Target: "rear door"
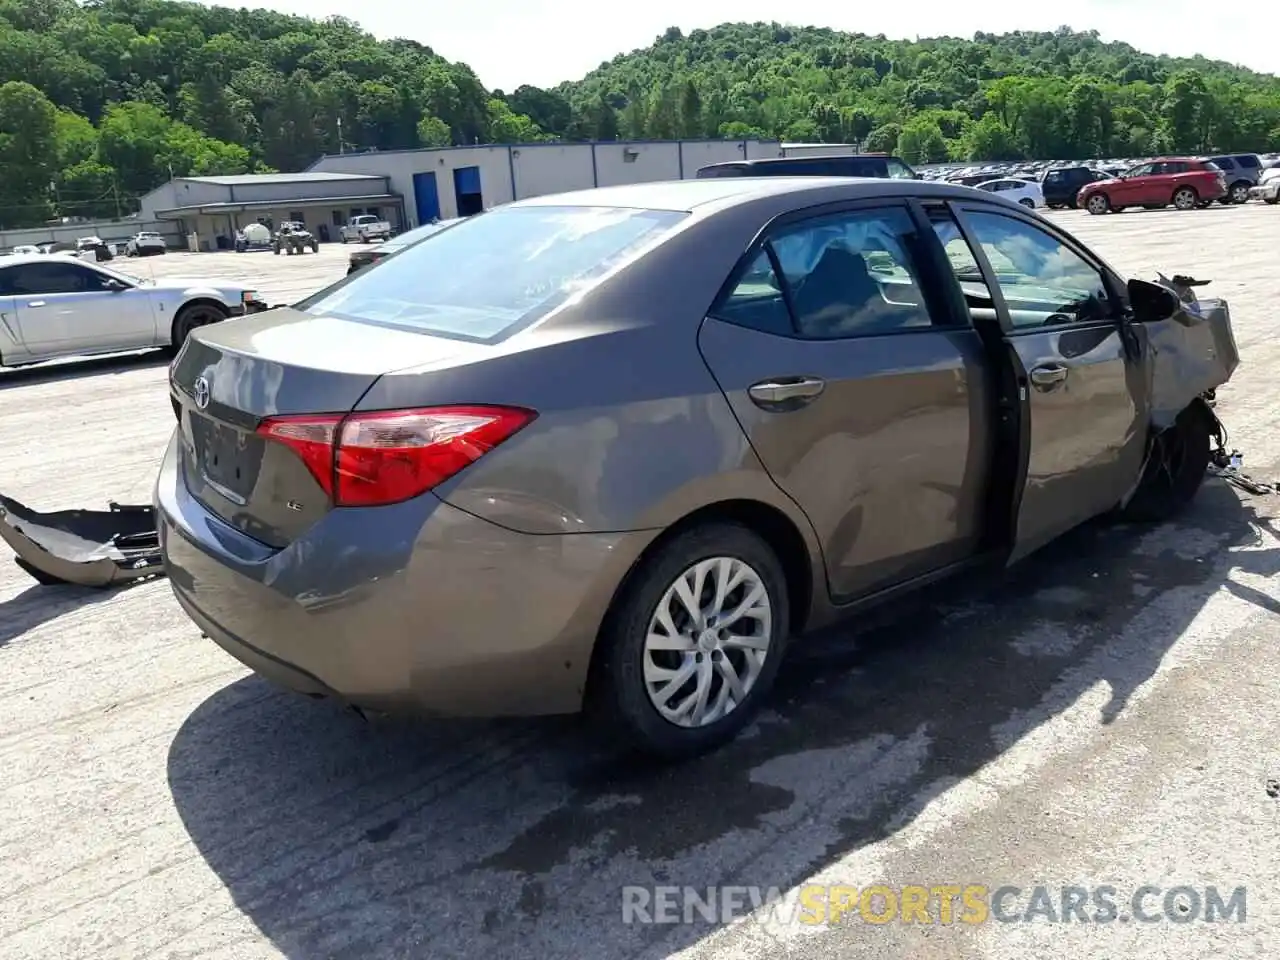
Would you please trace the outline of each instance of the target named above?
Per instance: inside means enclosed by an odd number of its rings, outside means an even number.
[[[1075,242],[1030,216],[985,205],[962,204],[955,207],[967,249],[982,276],[961,276],[971,298],[975,293],[992,303],[1015,361],[1024,428],[1025,476],[1017,512],[1014,558],[1027,554],[1065,531],[1117,505],[1129,493],[1141,470],[1145,450],[1147,414],[1139,333],[1127,323],[1119,280]]]
[[[821,542],[831,596],[839,602],[951,564],[970,556],[978,546],[989,452],[989,405],[982,343],[954,301],[941,294],[942,258],[921,215],[909,202],[878,202],[817,211],[776,224],[749,252],[700,329],[699,347],[756,452],[775,481],[808,515]]]
[[[120,291],[108,290],[109,276],[72,258],[55,257],[43,262],[29,262],[12,266],[4,271],[4,291],[14,297],[17,319],[25,343],[32,357],[49,357],[88,352],[135,348],[153,343],[155,329],[150,298],[145,289],[134,287]]]

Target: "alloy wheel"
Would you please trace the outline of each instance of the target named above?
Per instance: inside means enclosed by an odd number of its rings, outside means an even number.
[[[1240,204],[1247,202],[1249,195],[1249,186],[1244,184],[1239,184],[1233,188],[1231,193],[1232,199],[1235,203]]]
[[[643,651],[644,682],[651,704],[666,721],[681,727],[703,727],[720,720],[740,706],[756,684],[771,648],[774,633],[773,608],[764,580],[754,568],[742,560],[726,555],[701,560],[685,569],[666,590],[649,620]]]
[[[1175,193],[1173,200],[1175,207],[1180,210],[1188,210],[1194,208],[1197,203],[1197,198],[1194,192],[1187,188],[1182,188]]]
[[[1109,206],[1107,199],[1100,194],[1096,194],[1088,199],[1087,204],[1088,211],[1092,214],[1102,214],[1106,212]]]

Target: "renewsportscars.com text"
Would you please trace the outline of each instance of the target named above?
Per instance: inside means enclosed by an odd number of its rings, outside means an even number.
[[[777,887],[727,886],[701,888],[669,886],[623,888],[622,907],[624,924],[728,924],[750,917],[768,924],[816,926],[857,921],[875,925],[894,923],[928,925],[1007,923],[1081,923],[1085,924],[1226,922],[1243,923],[1247,917],[1247,891],[1243,886],[1224,891],[1215,886],[1140,886],[1128,892],[1111,885],[1083,886],[1001,886],[948,884],[864,887],[810,884],[782,893]]]

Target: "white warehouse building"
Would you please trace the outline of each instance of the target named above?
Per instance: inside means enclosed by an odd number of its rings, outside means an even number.
[[[365,152],[323,156],[302,173],[176,178],[141,198],[140,221],[161,223],[184,238],[195,233],[197,249],[209,250],[229,246],[237,230],[256,221],[301,220],[323,240],[338,240],[337,228],[350,217],[368,213],[387,219],[397,232],[438,219],[470,214],[518,199],[601,186],[693,178],[700,167],[717,162],[820,153],[826,155],[856,154],[855,144],[792,144],[754,140],[684,140],[680,141],[636,141],[562,142]]]
[[[327,155],[313,163],[307,172],[386,175],[392,191],[402,196],[412,225],[469,214],[518,199],[588,188],[694,177],[699,167],[716,162],[784,156],[783,144],[764,141],[688,140],[680,141],[618,141],[571,143],[566,142],[452,147],[448,148]],[[827,152],[841,152],[837,146]]]

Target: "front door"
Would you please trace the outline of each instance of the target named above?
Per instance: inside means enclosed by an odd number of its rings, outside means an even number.
[[[928,228],[907,203],[880,202],[805,217],[770,230],[764,243],[747,254],[740,275],[702,323],[699,348],[768,473],[810,518],[823,550],[830,593],[839,602],[966,559],[978,548],[990,449],[990,411],[981,339],[940,290],[938,270],[921,244]]]
[[[1025,479],[1017,519],[1015,558],[1032,551],[1067,530],[1114,507],[1129,493],[1141,470],[1145,450],[1147,414],[1141,354],[1135,332],[1127,326],[1118,280],[1071,241],[1025,215],[965,204],[960,211],[961,222],[1010,347],[1021,368],[1016,371],[1027,432]]]
[[[1137,205],[1150,202],[1148,196],[1151,190],[1153,164],[1148,163],[1127,171],[1117,186],[1109,191],[1112,206],[1117,207]]]
[[[22,263],[0,269],[0,294],[12,295],[15,301],[17,321],[30,355],[34,357],[50,357],[136,348],[151,345],[155,338],[155,324],[149,297],[144,289],[133,287],[115,291],[108,288],[109,275],[71,258],[51,257],[47,261]]]

